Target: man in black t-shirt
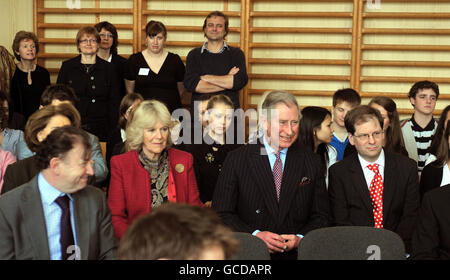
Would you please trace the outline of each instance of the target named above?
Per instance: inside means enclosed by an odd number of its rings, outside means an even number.
[[[245,57],[244,53],[238,48],[231,47],[224,41],[228,31],[228,17],[221,12],[217,11],[210,13],[205,19],[203,27],[204,35],[208,40],[202,47],[196,48],[190,51],[186,60],[186,73],[184,79],[184,84],[187,89],[192,92],[191,104],[191,108],[194,108],[194,101],[198,100],[200,95],[205,93],[216,94],[224,94],[230,97],[234,104],[235,108],[240,108],[238,91],[242,89],[248,82],[248,78],[246,70]]]

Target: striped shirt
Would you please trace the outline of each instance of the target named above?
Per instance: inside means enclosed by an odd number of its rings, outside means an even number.
[[[411,125],[414,136],[416,142],[418,154],[418,170],[420,173],[423,169],[426,161],[430,155],[429,150],[434,135],[437,127],[437,122],[433,119],[429,122],[425,128],[423,128],[417,124],[413,116],[406,125]]]

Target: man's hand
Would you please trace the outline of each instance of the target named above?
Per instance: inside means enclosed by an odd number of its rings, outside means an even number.
[[[277,234],[271,232],[265,231],[264,231],[257,233],[256,236],[264,241],[268,247],[270,253],[283,252],[288,248],[288,246],[285,242],[285,238]]]
[[[298,247],[301,240],[301,238],[294,234],[282,234],[281,236],[284,240],[287,247],[285,250],[285,251],[289,251]]]

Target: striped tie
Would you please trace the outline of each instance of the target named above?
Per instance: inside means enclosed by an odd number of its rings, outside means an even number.
[[[273,175],[276,189],[277,195],[277,201],[279,201],[280,197],[281,188],[282,176],[282,162],[280,156],[280,152],[278,152],[275,154],[276,158],[273,168]]]

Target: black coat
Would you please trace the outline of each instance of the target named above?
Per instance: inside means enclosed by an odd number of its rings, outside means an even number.
[[[416,162],[402,155],[385,151],[385,164],[383,180],[383,227],[396,233],[404,240],[407,252],[410,248],[411,236],[414,228],[420,204],[418,175]],[[354,153],[331,166],[329,170],[329,184],[328,191],[330,199],[330,203],[333,220],[333,224],[339,226],[365,226],[374,227],[374,219],[371,196],[357,153]]]
[[[120,102],[120,86],[114,66],[101,58],[97,57],[96,62],[87,74],[84,66],[81,63],[81,55],[63,62],[56,82],[70,85],[75,91],[79,99],[77,106],[81,116],[82,124],[82,128],[98,137],[100,142],[106,141],[110,130],[116,127],[118,118],[118,110]]]
[[[439,167],[435,166],[433,162],[424,167],[421,174],[420,185],[420,194],[422,199],[424,195],[424,194],[429,191],[440,187],[442,181],[443,171],[443,167]]]
[[[116,72],[119,85],[119,94],[122,99],[126,94],[126,91],[124,79],[125,64],[128,60],[119,55],[115,54],[112,55],[111,63],[115,66],[115,70]]]
[[[306,235],[309,231],[329,225],[329,204],[326,190],[322,164],[318,155],[300,146],[294,145],[288,149],[282,178],[280,199],[277,203],[277,195],[271,167],[267,155],[263,153],[265,149],[263,144],[248,144],[228,153],[214,191],[212,206],[217,212],[225,224],[235,231],[252,233],[256,230],[273,232],[279,234],[299,234]]]
[[[412,259],[450,259],[450,185],[447,185],[430,191],[424,195],[417,225],[412,238]]]

